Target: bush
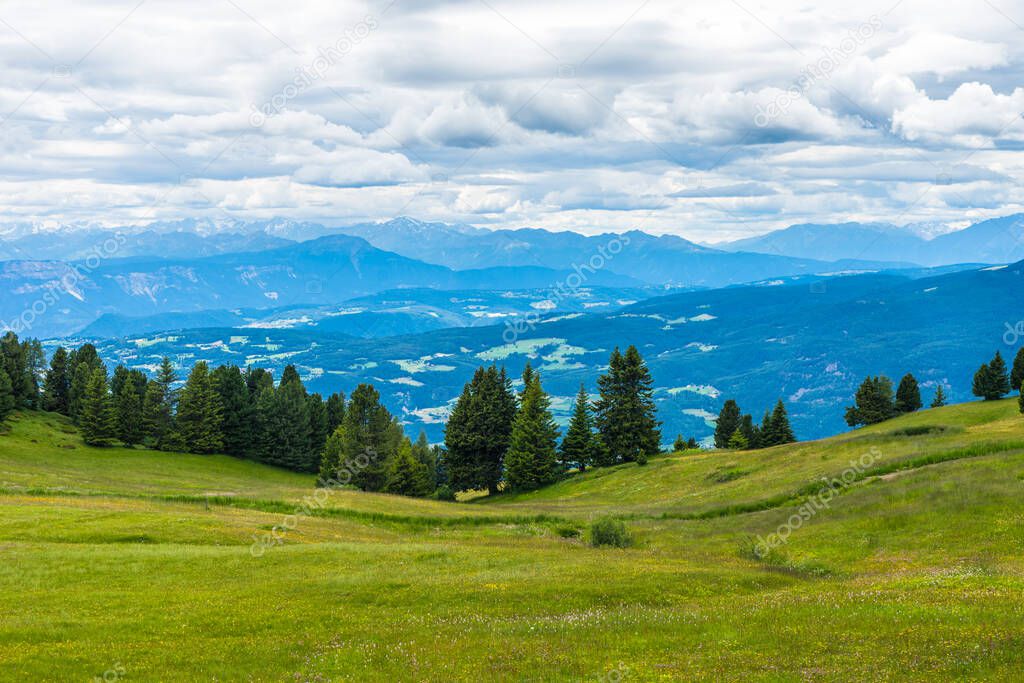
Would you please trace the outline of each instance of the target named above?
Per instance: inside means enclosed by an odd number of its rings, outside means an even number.
[[[602,546],[610,546],[620,548],[628,547],[633,544],[633,539],[623,522],[608,518],[603,518],[593,522],[590,527],[590,544],[595,547]]]
[[[456,496],[454,491],[446,483],[437,488],[432,495],[435,500],[452,502],[456,501]]]
[[[574,527],[563,526],[556,529],[556,533],[563,538],[578,538],[580,535],[580,530]]]

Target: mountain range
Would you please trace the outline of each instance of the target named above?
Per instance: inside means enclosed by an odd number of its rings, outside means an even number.
[[[582,381],[592,393],[612,348],[634,342],[650,364],[665,440],[679,433],[707,438],[723,399],[732,397],[757,418],[780,397],[786,401],[799,438],[815,438],[844,430],[843,407],[851,401],[856,386],[866,375],[884,373],[897,380],[907,371],[916,374],[926,398],[941,384],[952,402],[969,400],[972,373],[998,349],[1011,358],[1019,342],[1009,346],[1002,337],[1024,319],[1024,267],[1023,263],[932,274],[914,271],[825,277],[798,277],[720,289],[685,292],[649,298],[605,313],[548,314],[530,325],[515,319],[491,326],[459,327],[377,339],[364,339],[322,332],[304,325],[274,328],[215,328],[172,330],[136,337],[96,340],[105,359],[151,370],[165,354],[190,364],[200,358],[214,363],[255,364],[279,370],[293,362],[313,392],[350,391],[360,382],[374,382],[388,406],[415,430],[424,428],[432,440],[440,440],[447,411],[476,366],[493,362],[503,364],[517,377],[528,360],[541,372],[559,420],[566,420],[573,395]]]

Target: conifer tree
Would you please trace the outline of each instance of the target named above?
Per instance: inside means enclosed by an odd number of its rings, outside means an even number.
[[[796,440],[789,421],[787,412],[783,401],[779,398],[771,414],[769,435],[761,439],[764,446],[773,446],[795,442]]]
[[[86,343],[81,346],[70,354],[68,363],[70,382],[68,397],[68,413],[72,420],[77,420],[88,385],[94,371],[104,367],[102,362],[92,344]]]
[[[15,402],[12,385],[6,371],[0,366],[0,421],[4,420],[15,409]]]
[[[106,372],[101,368],[96,368],[91,375],[82,398],[79,419],[80,430],[85,444],[93,446],[103,446],[110,445],[116,436],[117,423],[115,413],[108,387]]]
[[[752,416],[749,414],[743,414],[739,429],[746,443],[746,448],[755,449],[760,447],[761,437],[759,428],[753,424]]]
[[[653,381],[646,365],[636,348],[631,345],[623,355],[616,346],[609,361],[609,372],[598,379],[600,395],[594,407],[595,422],[604,442],[615,461],[634,461],[645,465],[648,456],[660,453],[660,434],[653,397]]]
[[[743,450],[747,449],[749,445],[746,437],[740,429],[736,429],[728,441],[727,448],[735,450]]]
[[[345,396],[342,392],[331,393],[326,402],[327,422],[327,431],[328,435],[333,434],[338,427],[342,424],[345,410]]]
[[[846,408],[845,419],[849,426],[866,425],[874,424],[895,417],[896,411],[891,380],[884,375],[874,377],[867,377],[857,390],[855,397],[855,405]]]
[[[1009,379],[1006,366],[998,350],[991,362],[980,366],[974,377],[972,388],[973,394],[987,400],[998,400],[1005,396],[1010,390]]]
[[[466,384],[452,411],[445,430],[446,462],[450,485],[453,490],[485,489],[496,494],[503,472],[504,458],[509,446],[513,421],[516,413],[516,398],[504,368],[500,372],[493,366],[478,368],[470,383]]]
[[[206,362],[198,361],[193,367],[178,400],[178,409],[176,417],[176,431],[186,448],[191,452],[205,454],[220,452],[223,447],[223,437],[221,431],[222,419],[222,407]]]
[[[389,466],[396,455],[403,436],[401,426],[381,404],[379,394],[371,384],[360,384],[352,393],[341,428],[329,439],[322,460],[320,479],[326,481],[342,479],[365,491],[382,491],[386,487]]]
[[[426,469],[430,484],[428,493],[432,493],[438,485],[438,449],[431,447],[425,431],[421,430],[417,439],[411,446],[411,451],[414,458],[419,462],[423,464]]]
[[[274,399],[271,436],[272,444],[266,454],[266,462],[298,471],[316,471],[319,459],[319,452],[313,454],[309,428],[308,396],[305,389],[294,366],[290,365],[283,371],[281,381],[273,395]]]
[[[55,412],[65,415],[69,415],[69,396],[71,381],[68,353],[62,345],[56,349],[51,359],[50,366],[45,375],[43,394],[43,404],[44,410]]]
[[[116,420],[116,436],[127,446],[132,446],[143,441],[145,434],[143,410],[144,395],[146,384],[146,376],[139,370],[129,370],[121,364],[115,370],[114,378],[111,383],[111,391]]]
[[[714,434],[714,443],[715,447],[721,449],[728,448],[728,442],[734,432],[739,429],[742,423],[742,417],[740,409],[736,401],[731,398],[725,401],[716,421],[716,426]]]
[[[1010,382],[1011,390],[1019,391],[1024,383],[1024,345],[1017,352],[1015,356],[1010,377]]]
[[[433,488],[426,465],[415,458],[412,452],[413,447],[408,438],[403,438],[397,450],[388,467],[385,491],[391,493],[408,496],[423,497],[428,495],[432,492]]]
[[[212,372],[212,384],[218,396],[222,411],[221,431],[223,452],[236,457],[245,457],[251,449],[253,440],[252,426],[253,420],[253,409],[245,379],[240,369],[233,365],[221,365]]]
[[[688,450],[698,449],[700,446],[696,438],[694,437],[690,437],[687,442],[686,446]]]
[[[532,490],[553,482],[557,476],[557,454],[556,450],[558,430],[550,411],[550,399],[542,389],[539,375],[531,371],[524,375],[525,386],[521,398],[521,404],[513,422],[510,444],[505,460],[506,480],[512,490]]]
[[[38,388],[30,367],[27,354],[27,346],[20,342],[16,334],[9,330],[0,339],[0,363],[10,379],[16,408],[32,408],[36,404]]]
[[[677,452],[681,451],[686,450],[687,444],[682,435],[683,434],[677,434],[677,436],[673,443],[673,447],[672,448],[673,452]]]
[[[908,372],[901,380],[896,392],[895,399],[895,409],[897,413],[910,413],[918,410],[923,406],[918,383],[915,377]]]
[[[150,380],[147,384],[142,406],[143,432],[143,440],[149,446],[162,450],[167,450],[167,435],[171,431],[173,423],[169,405],[165,399],[163,386],[155,380]]]
[[[930,406],[932,408],[936,408],[941,407],[946,405],[947,399],[941,384],[936,387],[936,389],[933,400]]]
[[[307,471],[315,471],[320,461],[323,448],[329,435],[326,405],[319,393],[312,393],[307,398],[307,408],[309,451],[307,462]]]
[[[572,407],[572,415],[566,432],[560,446],[560,467],[563,472],[573,467],[577,467],[581,472],[594,463],[594,445],[593,422],[588,394],[582,382]]]

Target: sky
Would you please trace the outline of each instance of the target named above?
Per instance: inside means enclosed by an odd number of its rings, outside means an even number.
[[[129,224],[196,217],[228,221],[280,217],[339,225],[407,216],[490,227],[536,227],[592,233],[638,229],[709,242],[735,239],[802,222],[880,221],[941,231],[1023,209],[1019,181],[1024,171],[1024,1],[896,2],[687,1],[551,2],[497,0],[280,3],[251,0],[52,1],[0,4],[0,222]]]

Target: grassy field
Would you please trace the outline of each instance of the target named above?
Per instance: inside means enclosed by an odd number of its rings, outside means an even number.
[[[0,441],[0,680],[364,681],[529,680],[650,681],[1019,680],[1024,664],[1024,419],[1013,400],[926,411],[831,439],[754,452],[683,453],[576,476],[539,492],[446,503],[334,490],[310,507],[314,478],[227,458],[86,447],[64,419],[48,414],[18,414]],[[588,524],[599,515],[623,519],[636,540],[628,549],[592,548],[585,540]],[[764,553],[754,543],[788,527],[786,541]],[[253,546],[274,527],[284,527],[281,545]]]

